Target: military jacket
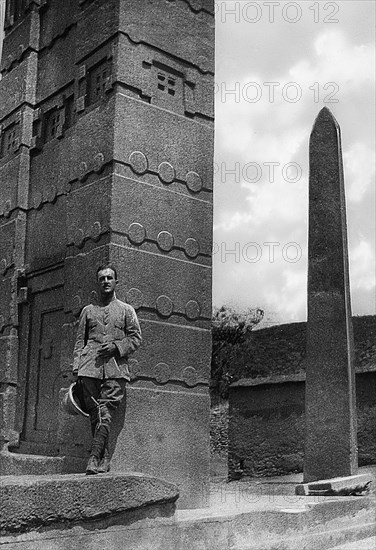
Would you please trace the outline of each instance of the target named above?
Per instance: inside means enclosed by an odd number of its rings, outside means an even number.
[[[73,357],[73,371],[80,376],[90,377],[99,379],[118,378],[131,379],[128,367],[128,358],[140,345],[142,340],[140,327],[136,313],[133,307],[115,298],[107,306],[95,305],[89,305],[83,308],[80,317]],[[115,356],[107,357],[102,357],[97,354],[102,343],[115,343],[117,350]]]

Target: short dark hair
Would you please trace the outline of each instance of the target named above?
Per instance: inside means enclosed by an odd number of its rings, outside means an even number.
[[[107,264],[103,264],[99,266],[96,272],[96,277],[98,280],[98,273],[103,270],[107,269],[111,269],[114,273],[115,278],[117,281],[117,271],[115,267],[112,264],[108,263]]]

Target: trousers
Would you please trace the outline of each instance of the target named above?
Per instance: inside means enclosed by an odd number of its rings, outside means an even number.
[[[88,377],[79,377],[78,381],[85,408],[89,415],[93,439],[91,451],[91,455],[97,457],[99,460],[106,456],[110,457],[109,440],[110,429],[114,414],[125,394],[126,379],[104,379],[104,380]]]

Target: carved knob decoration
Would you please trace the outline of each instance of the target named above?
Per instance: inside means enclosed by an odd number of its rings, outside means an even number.
[[[143,295],[141,291],[139,289],[135,288],[131,288],[126,294],[126,299],[127,303],[131,305],[136,310],[140,308],[143,304]]]
[[[56,200],[57,196],[57,190],[55,186],[56,185],[51,185],[44,193],[44,200],[47,202],[53,202]]]
[[[33,201],[33,205],[35,209],[39,209],[41,205],[43,200],[42,193],[38,191],[37,191],[34,196]]]
[[[154,368],[154,377],[158,383],[164,384],[168,382],[171,376],[171,370],[169,366],[165,363],[158,363]]]
[[[103,168],[105,159],[103,153],[100,152],[94,156],[94,169],[96,172],[100,172]]]
[[[9,217],[12,207],[10,199],[5,202],[4,211],[4,215],[5,217]]]
[[[157,238],[157,242],[160,249],[167,252],[171,250],[173,247],[174,243],[174,239],[171,233],[167,231],[162,231],[158,234]]]
[[[198,380],[198,375],[196,370],[194,367],[188,366],[190,367],[186,367],[183,371],[183,378],[186,384],[191,387],[197,384]]]
[[[102,229],[99,221],[95,221],[93,225],[90,230],[90,235],[93,240],[98,241],[100,237]]]
[[[146,237],[146,231],[143,225],[142,225],[138,223],[133,223],[129,226],[128,231],[128,236],[131,242],[138,245],[143,243]]]
[[[191,320],[194,320],[200,317],[201,309],[200,311],[200,306],[198,302],[193,300],[191,300],[187,302],[185,309],[187,317]]]
[[[133,151],[130,155],[128,160],[131,167],[133,171],[137,174],[141,175],[145,173],[148,169],[148,161],[146,156],[140,151]]]
[[[92,290],[90,293],[90,299],[89,301],[94,304],[97,304],[98,302],[98,294],[96,290]]]
[[[187,255],[188,256],[192,258],[196,258],[199,253],[200,249],[200,248],[199,244],[197,240],[193,238],[188,238],[185,242],[185,251]]]
[[[168,296],[162,295],[157,298],[156,303],[156,308],[160,315],[165,316],[163,317],[168,317],[172,314],[173,310],[173,302]]]
[[[128,365],[129,371],[132,379],[134,379],[138,377],[141,372],[141,367],[137,359],[133,359],[133,358],[129,360]]]
[[[83,246],[84,240],[84,233],[82,229],[77,229],[74,236],[74,244],[79,248]]]
[[[169,163],[167,162],[163,162],[159,165],[158,170],[158,174],[160,178],[164,183],[168,184],[173,182],[175,178],[175,170],[173,166]]]
[[[5,274],[6,271],[8,266],[8,263],[6,258],[2,258],[0,262],[0,272],[3,274]]]
[[[81,162],[79,165],[78,169],[79,179],[83,179],[86,174],[88,170],[88,166],[86,162]]]
[[[191,191],[196,193],[200,191],[202,189],[203,185],[202,179],[198,173],[191,171],[186,174],[186,180],[187,186]]]

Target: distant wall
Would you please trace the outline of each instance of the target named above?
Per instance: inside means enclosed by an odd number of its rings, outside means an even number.
[[[230,386],[229,405],[229,477],[238,478],[244,476],[273,476],[303,471],[304,432],[305,418],[304,412],[305,396],[305,375],[290,375],[257,380],[244,379]],[[358,428],[359,465],[376,464],[376,370],[368,372],[357,372],[356,379]]]
[[[274,326],[252,331],[246,341],[231,350],[231,373],[234,382],[243,378],[262,378],[279,375],[305,374],[306,365],[306,322],[301,322]],[[370,316],[353,317],[355,348],[355,363],[357,370],[367,370],[371,367],[376,365],[376,316]]]

